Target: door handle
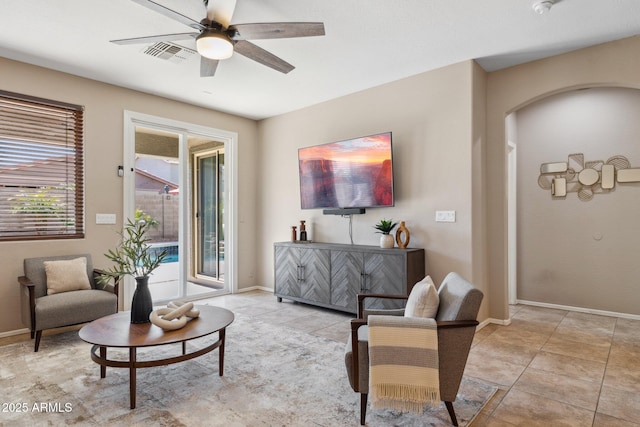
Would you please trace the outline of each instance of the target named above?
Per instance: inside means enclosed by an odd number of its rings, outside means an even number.
[[[360,287],[361,292],[368,291],[367,284],[367,279],[369,275],[370,274],[364,273],[366,272],[361,272]]]

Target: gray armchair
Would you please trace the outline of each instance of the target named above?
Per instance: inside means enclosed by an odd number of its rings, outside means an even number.
[[[24,259],[24,276],[20,276],[18,280],[21,287],[22,321],[30,330],[32,340],[35,335],[35,353],[38,350],[43,330],[84,323],[117,312],[118,296],[118,278],[113,284],[101,285],[96,283],[96,277],[103,272],[92,268],[91,255],[87,254],[33,258]],[[90,289],[74,290],[48,294],[47,276],[45,268],[45,261],[71,260],[82,257],[86,257],[86,273]]]
[[[453,406],[462,378],[468,355],[478,323],[476,319],[483,296],[482,292],[453,271],[446,276],[437,292],[440,300],[436,317],[438,344],[440,398],[444,401],[454,426],[458,425]],[[368,335],[367,316],[373,314],[382,314],[403,315],[403,310],[379,310],[373,311],[363,310],[366,298],[380,298],[407,299],[407,296],[400,296],[373,294],[359,294],[358,299],[358,319],[351,320],[351,333],[345,349],[345,362],[350,384],[354,391],[361,394],[360,424],[365,425],[367,401],[369,386],[369,370]]]

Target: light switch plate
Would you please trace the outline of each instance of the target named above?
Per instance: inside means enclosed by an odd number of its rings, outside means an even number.
[[[116,214],[97,213],[96,216],[96,224],[116,224]]]
[[[449,211],[436,211],[435,216],[435,221],[438,222],[455,222],[456,220],[456,214],[455,210],[451,210]]]

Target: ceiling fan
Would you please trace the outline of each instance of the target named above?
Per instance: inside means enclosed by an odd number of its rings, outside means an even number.
[[[163,6],[152,0],[131,0],[138,4],[184,24],[198,31],[192,32],[159,35],[115,40],[110,42],[121,45],[151,43],[165,41],[182,40],[192,38],[196,39],[196,49],[201,56],[200,76],[205,77],[214,76],[220,60],[228,59],[235,52],[280,72],[287,74],[296,67],[247,40],[252,39],[267,39],[304,37],[325,35],[324,24],[315,22],[254,23],[229,25],[235,8],[236,0],[203,0],[207,10],[207,17],[198,22],[180,13]]]

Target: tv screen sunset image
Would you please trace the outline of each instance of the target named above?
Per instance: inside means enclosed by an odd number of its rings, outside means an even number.
[[[393,185],[391,132],[299,149],[299,163],[301,202],[302,209],[388,206],[393,206]]]

